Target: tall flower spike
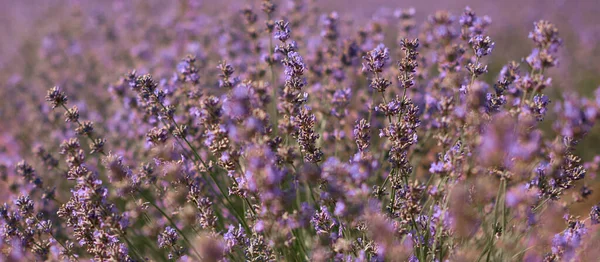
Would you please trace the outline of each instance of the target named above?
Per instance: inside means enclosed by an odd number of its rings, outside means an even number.
[[[287,22],[283,20],[275,21],[275,25],[276,31],[274,35],[274,38],[282,42],[286,42],[290,37],[291,30],[290,30],[289,26],[289,22]]]
[[[46,97],[46,101],[47,101],[51,102],[52,106],[53,109],[57,107],[63,106],[67,104],[68,99],[64,92],[62,92],[60,88],[57,86],[52,87],[47,93]]]
[[[369,147],[370,143],[370,129],[371,125],[365,119],[361,119],[356,122],[356,123],[355,127],[353,131],[354,136],[359,152],[363,152]]]
[[[296,135],[302,152],[303,152],[305,161],[313,163],[319,163],[323,158],[323,153],[320,148],[316,146],[316,140],[320,137],[314,130],[316,122],[316,118],[314,114],[311,114],[307,107],[302,108],[297,116],[292,116],[291,120],[294,125],[298,131]]]
[[[367,52],[367,55],[362,57],[365,61],[362,68],[364,72],[365,71],[373,73],[381,73],[388,60],[390,59],[388,47],[387,49],[383,44],[379,44],[376,48],[371,51]]]
[[[391,85],[391,81],[390,81],[378,75],[383,72],[383,70],[388,60],[390,59],[389,54],[389,50],[383,44],[379,44],[374,50],[368,52],[366,56],[362,56],[365,62],[363,62],[362,67],[363,72],[368,72],[373,73],[374,77],[370,81],[370,87],[378,92],[382,93]]]
[[[476,35],[469,40],[469,43],[474,51],[477,57],[481,58],[482,57],[488,55],[492,52],[495,43],[490,40],[492,39],[488,36]]]
[[[590,212],[590,216],[591,224],[593,225],[600,224],[600,205],[593,205]]]
[[[400,62],[398,62],[399,70],[398,80],[404,89],[407,89],[414,86],[414,74],[418,66],[417,57],[418,54],[417,49],[419,46],[419,40],[417,39],[410,40],[406,39],[402,39],[400,43],[401,49],[404,53],[404,56]]]
[[[222,88],[232,89],[239,81],[236,77],[232,77],[233,74],[235,70],[234,70],[233,66],[229,64],[225,61],[221,61],[223,62],[220,62],[217,68],[222,72],[219,75],[220,78],[219,83],[219,87]]]

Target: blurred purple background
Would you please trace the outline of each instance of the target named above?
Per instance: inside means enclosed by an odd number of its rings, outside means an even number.
[[[0,80],[2,84],[0,92],[3,102],[0,106],[0,155],[4,162],[17,162],[21,152],[31,152],[30,146],[44,139],[34,134],[52,135],[40,132],[43,120],[45,90],[54,85],[61,85],[77,101],[86,102],[80,106],[91,108],[90,112],[102,114],[103,99],[111,99],[105,92],[108,85],[133,68],[147,70],[170,69],[193,48],[193,41],[202,41],[202,37],[214,38],[222,19],[240,19],[238,10],[247,5],[259,8],[260,1],[85,1],[50,0],[46,1],[13,1],[1,0],[0,5]],[[497,44],[489,61],[490,73],[485,76],[488,82],[492,83],[501,67],[512,60],[519,60],[531,51],[532,45],[527,36],[533,27],[533,22],[542,19],[549,20],[557,26],[564,41],[559,66],[547,73],[553,78],[554,87],[547,91],[553,99],[559,99],[563,92],[576,91],[585,96],[590,95],[600,84],[600,0],[568,0],[450,1],[414,0],[406,1],[382,0],[366,1],[357,0],[313,1],[317,15],[338,10],[342,21],[366,26],[368,20],[383,20],[392,16],[396,9],[414,7],[418,25],[436,10],[447,10],[457,17],[469,5],[478,15],[488,15],[492,20],[490,35]],[[600,130],[595,129],[579,149],[585,160],[600,153],[600,149],[592,146],[600,142]],[[285,9],[294,1],[277,1]],[[101,121],[103,115],[95,115],[95,121]]]

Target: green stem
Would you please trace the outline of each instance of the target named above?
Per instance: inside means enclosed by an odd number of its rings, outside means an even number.
[[[143,256],[139,254],[137,250],[133,244],[131,243],[129,239],[123,236],[123,237],[130,249],[132,249],[135,255],[140,259],[142,259],[139,261],[143,261],[145,260]]]
[[[278,88],[276,83],[274,66],[271,60],[273,58],[274,52],[273,37],[269,34],[268,38],[269,40],[269,52],[270,56],[268,62],[271,76],[272,96],[272,104],[273,128],[275,136],[279,135],[278,134],[278,122],[277,124],[278,116],[277,102],[278,98]],[[271,19],[271,15],[269,12],[268,17],[269,22]]]
[[[184,233],[179,228],[169,215],[167,214],[150,199],[145,195],[141,192],[140,191],[140,195],[158,211],[160,212],[163,217],[165,217],[174,228],[183,238],[188,245],[194,252],[198,258],[202,259],[202,257],[198,252]]]
[[[198,167],[200,165],[196,162],[199,161],[209,174],[210,178],[217,187],[229,206],[228,209],[233,212],[236,217],[243,226],[248,230],[250,230],[243,216],[240,215],[233,205],[228,195],[221,186],[214,175],[214,173],[208,170],[208,166],[205,162],[200,156],[195,148],[184,135],[180,137],[188,146],[194,155],[195,157],[195,163]],[[172,117],[167,117],[173,124],[177,129],[181,129],[180,128],[176,121]],[[165,111],[167,110],[166,106],[160,102],[156,103],[161,106]],[[158,97],[155,97],[155,100],[159,102]]]
[[[490,257],[494,250],[494,244],[495,240],[494,236],[496,225],[497,227],[498,219],[499,206],[500,204],[504,186],[502,185],[505,183],[505,179],[503,177],[498,188],[494,205],[493,215],[493,221],[491,225],[491,229],[488,238],[488,246],[481,255],[480,257],[481,257],[486,254],[486,261],[490,261]]]

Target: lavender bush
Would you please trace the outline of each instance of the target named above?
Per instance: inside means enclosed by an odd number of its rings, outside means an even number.
[[[182,5],[173,19],[150,21],[125,12],[115,20],[80,17],[82,23],[67,23],[44,38],[37,56],[48,64],[27,63],[6,84],[23,102],[2,110],[3,124],[15,126],[3,135],[0,168],[4,202],[0,209],[0,251],[4,261],[506,261],[597,261],[600,238],[600,206],[591,203],[583,216],[570,211],[573,204],[592,202],[590,185],[600,167],[600,156],[584,162],[576,150],[600,117],[600,88],[592,98],[565,91],[560,98],[547,91],[555,84],[548,74],[557,69],[563,40],[554,23],[540,19],[531,26],[525,57],[493,56],[505,64],[496,76],[488,71],[496,45],[489,29],[492,20],[467,7],[460,15],[438,10],[421,21],[414,8],[398,9],[392,15],[361,24],[348,23],[337,12],[321,13],[313,3],[287,4],[268,0],[249,6],[224,19],[194,18],[195,5]],[[46,92],[15,92],[28,83]],[[29,75],[37,81],[21,81]],[[83,34],[89,42],[78,41]]]

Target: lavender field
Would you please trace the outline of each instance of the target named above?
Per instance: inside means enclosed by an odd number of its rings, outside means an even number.
[[[146,1],[2,0],[0,11],[0,198],[0,261],[529,261],[600,261],[600,185],[596,176],[600,168],[600,65],[600,3],[594,0],[460,1],[338,1],[298,0]]]

